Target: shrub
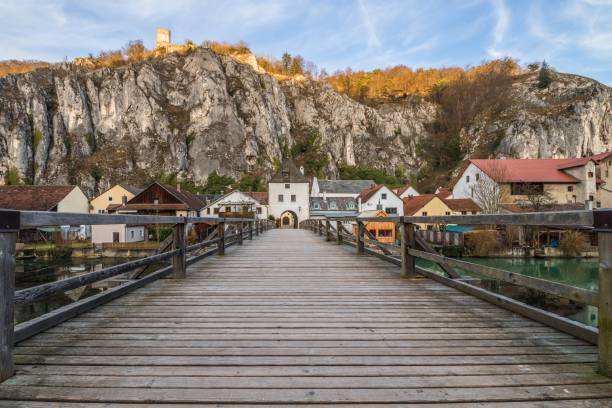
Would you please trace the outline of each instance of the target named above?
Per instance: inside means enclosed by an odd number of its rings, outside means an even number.
[[[587,239],[585,235],[581,232],[576,230],[571,231],[567,232],[561,237],[559,244],[559,248],[564,255],[568,257],[575,256],[580,256],[582,252],[586,249],[587,243]]]
[[[5,175],[4,180],[6,185],[18,185],[22,184],[21,181],[17,168],[11,167],[13,168],[8,169],[7,173]]]
[[[487,231],[475,231],[465,234],[465,245],[470,255],[474,256],[485,257],[490,255],[502,248],[497,231],[485,230]]]

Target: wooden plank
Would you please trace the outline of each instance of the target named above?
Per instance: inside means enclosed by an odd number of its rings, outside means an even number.
[[[598,233],[599,263],[599,286],[600,290],[598,323],[599,321],[599,368],[602,374],[612,377],[612,226],[608,225],[610,230]]]
[[[14,371],[13,354],[14,332],[14,302],[13,298],[15,289],[15,254],[17,233],[13,230],[0,230],[0,382],[12,376]],[[7,226],[2,224],[1,229]]]

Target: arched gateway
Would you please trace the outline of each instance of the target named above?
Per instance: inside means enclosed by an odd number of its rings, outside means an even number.
[[[289,211],[289,210],[282,213],[280,219],[280,228],[297,228],[298,226],[298,218],[296,214],[292,211]]]

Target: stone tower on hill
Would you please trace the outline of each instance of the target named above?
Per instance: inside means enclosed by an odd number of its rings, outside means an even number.
[[[171,33],[169,29],[163,28],[157,28],[156,33],[156,48],[169,48],[171,45]]]

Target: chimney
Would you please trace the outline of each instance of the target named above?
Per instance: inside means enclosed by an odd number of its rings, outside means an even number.
[[[177,183],[177,187],[176,188],[178,192],[181,192],[181,187],[180,183]]]

